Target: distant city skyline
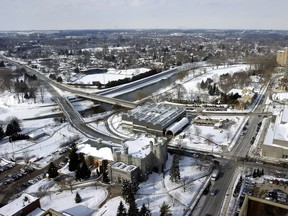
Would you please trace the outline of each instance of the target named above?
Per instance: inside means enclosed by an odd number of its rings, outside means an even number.
[[[0,31],[19,30],[49,30],[82,29],[257,29],[288,30],[288,15],[287,11],[288,5],[288,0],[277,0],[273,1],[269,0],[24,0],[1,0],[0,27]]]

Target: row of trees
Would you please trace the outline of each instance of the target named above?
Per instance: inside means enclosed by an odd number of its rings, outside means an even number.
[[[155,69],[153,69],[149,71],[148,72],[139,74],[134,76],[130,78],[126,78],[117,80],[109,81],[106,85],[105,84],[106,88],[108,88],[124,84],[138,80],[143,79],[143,78],[151,76],[158,73],[159,71]]]
[[[139,211],[137,207],[133,206],[130,205],[128,211],[127,210],[124,205],[122,201],[120,201],[117,211],[117,216],[136,216],[134,215],[141,216],[151,216],[152,214],[150,209],[143,203]],[[170,206],[165,202],[163,202],[159,210],[160,216],[172,216],[171,210],[171,206]]]
[[[122,201],[120,201],[117,211],[117,216],[133,216],[137,215],[142,216],[150,216],[152,215],[150,209],[143,203],[139,211],[135,199],[135,195],[137,191],[139,188],[138,182],[134,181],[130,182],[126,180],[124,180],[122,184],[122,196],[125,201],[129,206],[128,212],[124,205]],[[171,209],[170,211],[170,206],[166,203],[164,202],[161,207],[160,210],[160,216],[172,216]]]

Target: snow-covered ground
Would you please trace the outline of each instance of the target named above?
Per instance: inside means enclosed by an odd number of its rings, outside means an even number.
[[[34,141],[17,141],[10,144],[6,138],[0,142],[1,156],[6,158],[21,157],[37,158],[44,157],[40,164],[46,165],[52,158],[51,154],[62,148],[61,145],[76,136],[82,136],[67,123],[61,123],[55,122],[53,118],[39,119],[33,119],[33,118],[57,112],[60,110],[52,103],[50,94],[46,93],[44,104],[37,101],[36,105],[33,101],[28,100],[18,104],[16,98],[9,93],[5,93],[1,98],[0,105],[0,120],[4,122],[10,117],[14,116],[22,120],[23,133],[35,133],[42,130],[46,135]],[[171,183],[169,179],[169,168],[171,165],[172,156],[169,155],[167,162],[165,175],[161,174],[152,173],[149,177],[148,181],[140,184],[140,188],[136,196],[136,201],[139,207],[144,203],[150,207],[153,216],[159,215],[159,210],[161,205],[164,201],[170,204],[173,215],[182,215],[187,206],[194,203],[197,194],[203,186],[206,180],[205,176],[209,173],[209,164],[200,170],[197,165],[197,161],[192,158],[181,157],[180,164],[181,179],[179,183]],[[53,208],[59,211],[63,211],[77,215],[115,215],[121,198],[119,197],[109,200],[100,208],[100,206],[107,197],[107,192],[105,187],[96,186],[88,186],[84,188],[78,188],[72,191],[68,190],[64,190],[59,186],[46,179],[40,181],[29,188],[26,192],[30,193],[39,192],[39,188],[44,188],[49,193],[42,197],[40,201],[43,209]],[[223,147],[228,148],[233,145],[233,140],[234,136],[228,136],[227,133],[236,135],[243,125],[245,121],[244,117],[230,116],[225,117],[220,117],[235,122],[227,130],[204,126],[198,126],[201,132],[201,136],[195,136],[195,125],[191,125],[184,131],[185,138],[176,137],[171,144],[179,146],[179,142],[183,147],[210,152],[221,152]],[[231,72],[231,73],[247,69],[247,65],[236,66],[214,70],[207,68],[207,73],[193,79],[190,77],[183,84],[188,91],[197,91],[197,83],[210,77],[215,78],[221,74]],[[112,113],[105,113],[84,118],[85,120],[92,127],[107,134],[111,134],[106,128],[102,119]],[[117,114],[108,119],[111,128],[122,136],[129,137],[134,136],[121,128],[121,116]],[[74,200],[76,191],[78,191],[83,200],[80,204],[75,204]],[[91,103],[76,102],[80,111],[87,106],[91,106]],[[205,138],[209,133],[212,137],[213,142],[209,144],[205,142]],[[201,71],[198,68],[194,73],[200,75]],[[124,75],[132,75],[128,71]],[[23,120],[31,117],[32,120]],[[62,96],[67,94],[61,92]],[[107,82],[107,76],[104,81]],[[65,170],[61,170],[66,174]]]
[[[105,84],[111,81],[113,81],[126,78],[130,78],[134,76],[139,74],[144,73],[150,70],[151,69],[143,68],[132,69],[122,70],[118,70],[110,68],[111,69],[108,69],[107,73],[102,73],[89,75],[83,76],[79,79],[76,80],[72,83],[87,84],[92,84],[92,82],[97,82],[97,81],[103,84]]]
[[[164,201],[170,205],[172,214],[176,216],[183,215],[183,211],[190,205],[195,205],[196,201],[195,197],[199,193],[206,181],[206,176],[210,174],[211,168],[211,164],[208,162],[202,161],[202,167],[199,171],[198,160],[188,157],[181,156],[179,163],[181,180],[177,183],[169,181],[169,167],[171,166],[172,158],[170,154],[166,164],[166,170],[164,175],[155,173],[150,174],[148,180],[140,184],[136,196],[135,196],[137,205],[139,210],[143,203],[151,210],[153,216],[158,216],[159,214],[160,207]],[[116,197],[105,202],[103,201],[109,196],[105,186],[95,185],[95,182],[82,183],[72,182],[73,187],[72,192],[69,184],[61,184],[53,180],[43,179],[34,184],[25,190],[24,192],[32,194],[38,193],[42,193],[40,200],[41,208],[45,210],[52,208],[61,212],[66,212],[74,215],[115,216],[121,199],[127,209],[129,208],[125,202],[121,197]],[[81,203],[76,204],[74,199],[77,191],[82,199]],[[61,173],[66,173],[66,176],[73,175],[73,173],[69,172],[67,166],[61,169]]]

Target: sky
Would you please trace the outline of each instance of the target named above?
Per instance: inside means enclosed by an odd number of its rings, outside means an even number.
[[[159,29],[165,28],[170,29],[261,29],[288,30],[288,15],[287,11],[288,5],[288,0],[185,0],[0,0],[1,6],[0,21],[0,30],[51,30],[74,29]]]

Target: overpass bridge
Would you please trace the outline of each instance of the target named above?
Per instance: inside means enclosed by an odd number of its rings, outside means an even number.
[[[96,95],[97,94],[86,93],[70,87],[61,83],[59,83],[54,80],[50,79],[47,77],[41,72],[34,68],[32,68],[27,65],[25,65],[10,59],[0,54],[0,58],[13,64],[19,67],[21,67],[25,68],[28,73],[30,73],[34,74],[43,81],[57,87],[58,88],[64,91],[67,91],[81,97],[99,101],[102,102],[114,105],[119,105],[119,106],[131,109],[135,108],[138,104],[133,102],[123,100],[115,98],[111,98],[106,96]]]
[[[114,105],[119,105],[119,106],[131,109],[134,109],[139,104],[132,102],[123,100],[115,98],[112,98],[104,96],[88,93],[83,92],[74,90],[73,93],[77,96],[85,98],[102,102]],[[72,92],[71,90],[70,92]]]

